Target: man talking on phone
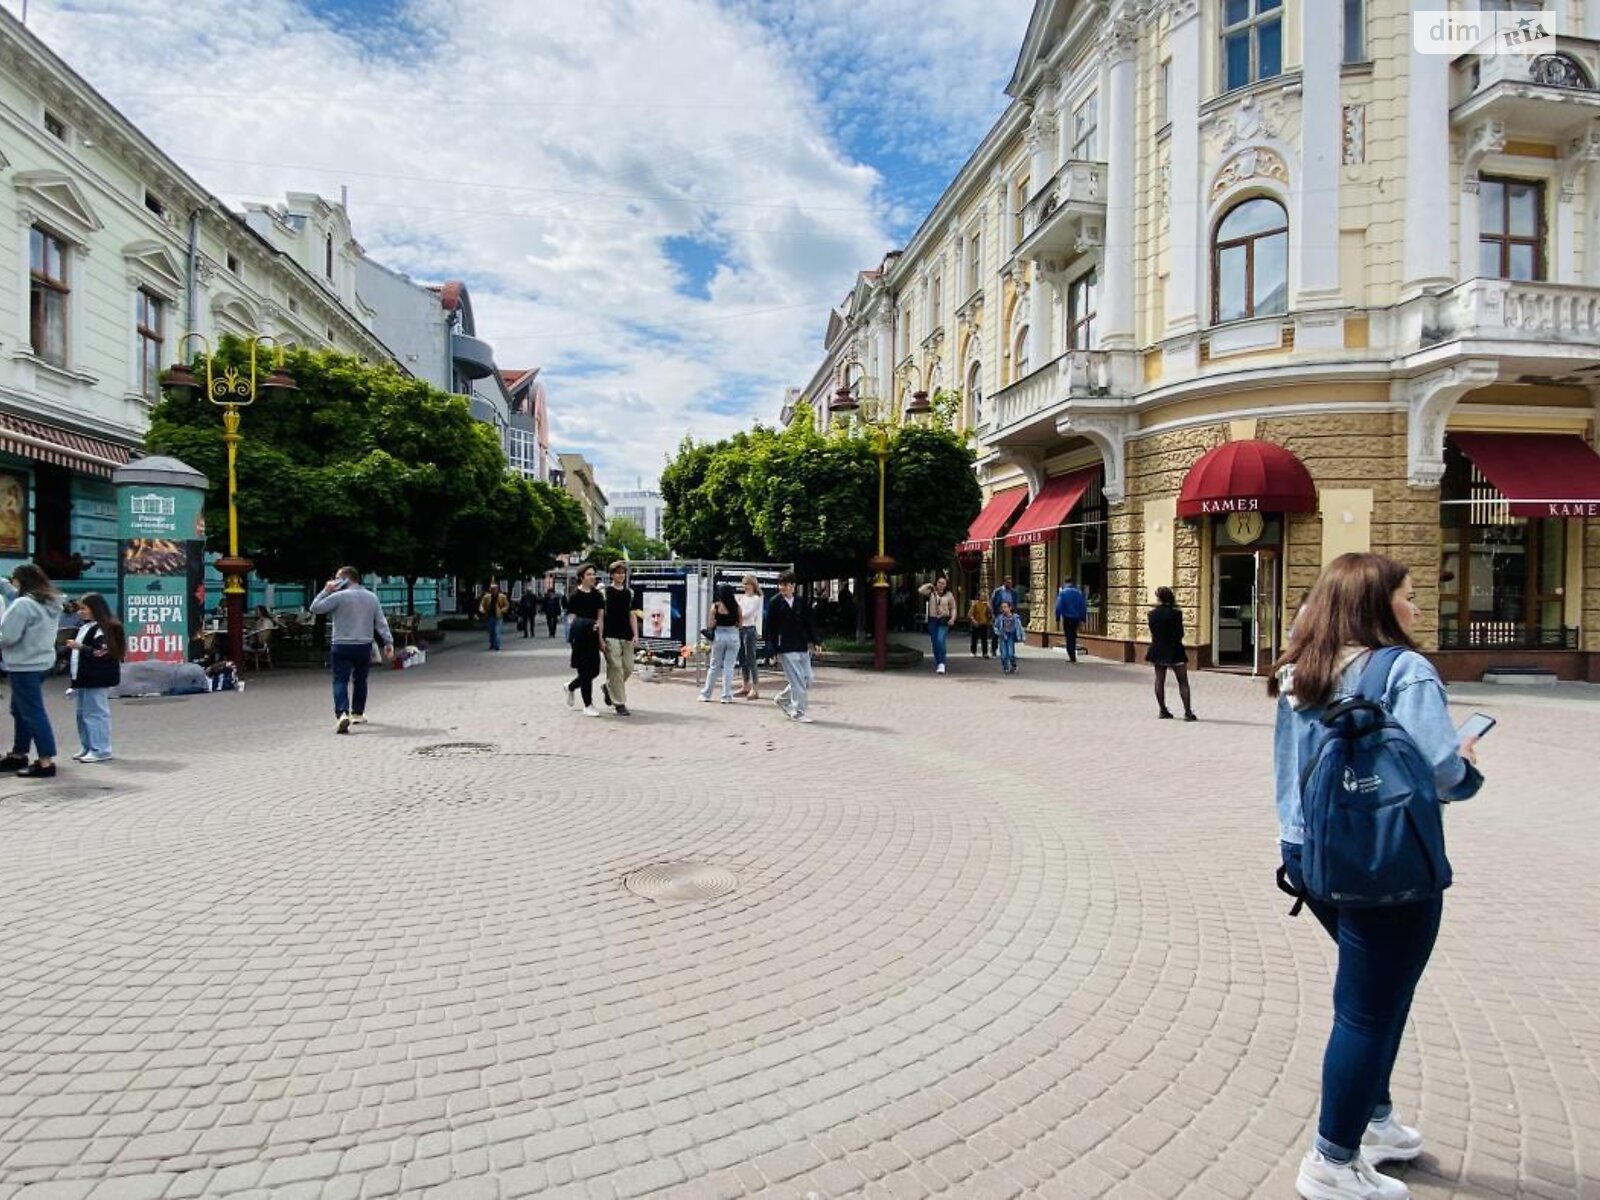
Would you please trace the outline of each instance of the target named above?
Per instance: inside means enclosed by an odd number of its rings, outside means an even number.
[[[312,614],[330,615],[332,620],[330,656],[337,734],[347,734],[352,723],[364,723],[372,645],[375,639],[382,641],[384,661],[392,660],[394,651],[391,631],[376,595],[362,586],[360,573],[353,566],[343,566],[309,605]]]

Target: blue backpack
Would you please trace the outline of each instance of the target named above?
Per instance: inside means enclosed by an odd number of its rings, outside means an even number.
[[[1369,907],[1405,904],[1437,897],[1453,880],[1446,855],[1441,802],[1431,764],[1383,705],[1388,679],[1402,648],[1390,647],[1375,652],[1360,677],[1356,695],[1331,705],[1321,719],[1319,736],[1300,779],[1305,834],[1301,862],[1305,895],[1336,906]]]

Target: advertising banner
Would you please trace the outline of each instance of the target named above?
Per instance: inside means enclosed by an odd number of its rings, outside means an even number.
[[[714,573],[713,587],[719,587],[725,584],[733,589],[737,596],[743,593],[743,579],[748,575],[755,576],[763,597],[763,620],[759,627],[764,635],[764,615],[778,594],[778,577],[788,567],[774,564],[757,565],[717,564]]]
[[[138,485],[119,489],[119,583],[127,641],[127,661],[185,662],[190,640],[198,635],[204,611],[204,543],[203,492],[189,488]]]
[[[661,567],[634,568],[630,576],[636,610],[642,613],[640,633],[642,648],[658,654],[676,655],[691,635],[689,615],[689,570],[685,568]]]

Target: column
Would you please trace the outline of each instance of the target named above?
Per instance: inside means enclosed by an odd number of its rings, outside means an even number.
[[[885,289],[880,300],[880,308],[875,319],[875,329],[878,377],[876,385],[880,401],[891,402],[893,397],[894,345],[894,305],[890,294]]]
[[[1339,187],[1342,161],[1343,125],[1341,74],[1343,42],[1343,5],[1339,3],[1312,3],[1301,6],[1303,81],[1302,169],[1297,182],[1297,218],[1290,235],[1295,247],[1297,286],[1294,308],[1335,307],[1340,301],[1339,262]]]
[[[1402,293],[1414,295],[1428,289],[1449,287],[1454,281],[1450,241],[1451,219],[1451,132],[1449,112],[1449,57],[1422,53],[1413,40],[1409,56],[1406,157],[1407,162]],[[1436,8],[1432,0],[1412,0],[1414,12]]]
[[[1036,259],[1031,265],[1031,279],[1029,287],[1029,372],[1037,370],[1055,357],[1054,344],[1051,327],[1052,323],[1053,292],[1046,280],[1045,263]]]
[[[1204,248],[1202,221],[1198,121],[1201,84],[1201,25],[1198,3],[1180,3],[1173,6],[1170,37],[1172,45],[1170,84],[1171,219],[1169,272],[1165,310],[1168,336],[1192,333],[1199,327],[1201,310],[1198,263]]]
[[[1135,344],[1134,297],[1136,267],[1133,240],[1138,152],[1136,84],[1137,25],[1125,19],[1108,22],[1102,35],[1103,55],[1108,68],[1106,97],[1108,184],[1107,213],[1100,280],[1099,313],[1102,346],[1107,349],[1131,349]]]

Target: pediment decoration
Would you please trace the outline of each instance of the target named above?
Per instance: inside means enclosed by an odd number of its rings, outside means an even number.
[[[104,227],[83,192],[69,176],[61,172],[41,169],[21,172],[14,176],[13,184],[25,204],[37,211],[38,215],[56,227],[60,233],[82,240]]]
[[[1270,179],[1288,186],[1289,180],[1288,168],[1282,157],[1274,151],[1263,147],[1249,147],[1239,152],[1225,163],[1212,186],[1210,199],[1214,202],[1231,189],[1254,179]]]
[[[183,269],[172,255],[158,242],[151,240],[143,240],[130,243],[123,248],[123,255],[131,271],[136,275],[156,284],[166,291],[174,294],[182,290],[185,282]]]
[[[257,332],[259,318],[253,307],[244,298],[230,292],[220,294],[212,300],[211,309],[214,322],[220,331],[249,336]]]

